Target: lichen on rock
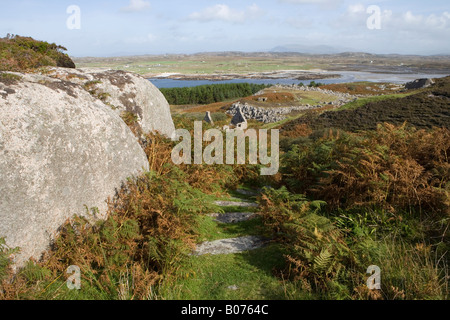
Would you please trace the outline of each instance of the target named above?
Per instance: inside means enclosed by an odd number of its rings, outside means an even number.
[[[74,215],[78,215],[101,219],[105,217],[108,197],[112,197],[127,179],[149,169],[148,160],[137,139],[117,113],[74,81],[69,81],[43,75],[22,73],[12,81],[0,81],[0,237],[6,237],[6,242],[9,247],[21,247],[21,254],[17,256],[15,263],[20,266],[30,257],[39,259],[57,233],[58,228],[68,219]],[[96,212],[96,217],[91,216],[92,212]]]
[[[130,112],[134,114],[138,117],[137,124],[140,130],[136,130],[145,133],[157,131],[162,134],[168,137],[174,137],[175,129],[170,111],[170,107],[167,101],[161,92],[148,80],[136,74],[119,70],[82,68],[78,69],[50,68],[47,75],[56,78],[83,85],[90,94],[112,108],[119,115],[125,112]]]

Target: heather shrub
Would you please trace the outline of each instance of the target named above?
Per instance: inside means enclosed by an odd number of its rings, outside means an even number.
[[[75,64],[68,55],[63,52],[68,50],[65,47],[48,42],[35,40],[30,37],[23,37],[16,35],[9,35],[4,38],[0,38],[0,71],[24,71],[41,67],[50,66],[71,68],[75,68]]]

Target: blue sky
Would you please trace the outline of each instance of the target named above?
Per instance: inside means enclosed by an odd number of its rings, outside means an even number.
[[[0,37],[8,33],[30,36],[37,39],[57,43],[66,47],[71,56],[105,56],[143,54],[188,53],[215,51],[267,51],[279,45],[325,45],[375,53],[426,54],[450,54],[450,0],[415,1],[397,0],[239,0],[226,1],[204,0],[185,1],[177,0],[158,1],[154,0],[16,0],[12,1],[0,0]],[[66,24],[72,12],[67,13],[67,8],[74,4],[80,8],[80,29],[69,29]],[[375,11],[366,12],[371,5],[379,7],[379,28],[369,29],[367,23]]]

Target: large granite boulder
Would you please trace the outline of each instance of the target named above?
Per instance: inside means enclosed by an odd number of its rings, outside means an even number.
[[[119,114],[123,115],[124,111],[130,113],[136,116],[136,123],[139,129],[134,132],[145,133],[157,131],[166,136],[173,138],[175,133],[175,127],[171,116],[169,104],[161,92],[148,80],[136,74],[118,70],[84,68],[78,69],[56,68],[50,68],[46,75],[81,85],[94,97],[100,100],[109,106]]]
[[[6,237],[6,242],[9,247],[21,247],[21,253],[16,258],[16,265],[21,265],[30,257],[38,259],[56,234],[58,229],[66,220],[75,214],[92,218],[93,207],[98,209],[97,218],[105,218],[108,197],[113,196],[127,178],[138,175],[142,170],[148,170],[148,160],[137,139],[116,112],[90,94],[80,85],[46,76],[31,74],[0,73],[0,237]]]

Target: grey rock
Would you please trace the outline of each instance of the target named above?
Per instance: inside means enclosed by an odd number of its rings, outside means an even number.
[[[252,196],[256,196],[257,194],[257,192],[248,190],[240,189],[236,189],[236,192],[243,195]]]
[[[0,98],[0,237],[6,237],[6,242],[9,247],[21,247],[21,252],[16,258],[15,262],[18,267],[31,257],[39,259],[57,233],[59,227],[74,215],[86,216],[95,220],[106,218],[107,198],[112,197],[126,179],[148,169],[148,160],[137,139],[116,112],[99,100],[91,96],[82,86],[71,82],[35,74],[20,74],[21,80],[10,82],[0,81],[0,91],[10,92]],[[92,216],[85,209],[98,208],[98,213]]]
[[[316,106],[313,107],[309,105],[299,106],[286,107],[268,108],[257,107],[250,105],[247,103],[242,104],[238,102],[234,103],[226,113],[230,114],[237,118],[240,118],[239,112],[242,113],[242,117],[248,119],[252,119],[266,123],[272,123],[280,121],[285,119],[286,115],[294,111],[299,111],[312,109],[318,107]]]
[[[215,204],[219,206],[225,206],[223,207],[230,206],[247,207],[258,207],[258,204],[250,202],[243,202],[225,201],[215,201]]]
[[[202,255],[209,254],[213,255],[222,254],[227,254],[238,253],[251,250],[257,249],[263,247],[267,242],[267,240],[261,237],[253,236],[245,236],[243,237],[227,239],[223,239],[209,242],[205,242],[197,246],[196,250],[194,251],[194,255]]]
[[[62,68],[51,68],[47,75],[56,78],[81,85],[96,98],[99,99],[116,111],[119,115],[125,111],[131,112],[137,116],[137,122],[143,133],[158,131],[165,136],[173,138],[175,133],[175,127],[171,116],[169,104],[162,93],[148,80],[134,73],[116,70],[89,68],[72,69]]]
[[[231,212],[227,213],[213,213],[208,216],[214,217],[216,221],[220,223],[229,224],[236,223],[249,220],[255,216],[255,212]]]

